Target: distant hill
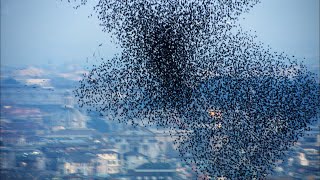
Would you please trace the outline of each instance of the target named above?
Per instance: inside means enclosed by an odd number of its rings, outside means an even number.
[[[16,80],[10,77],[8,78],[4,78],[6,79],[1,80],[1,85],[5,86],[7,85],[14,86],[12,85],[19,86],[23,86],[23,84]]]

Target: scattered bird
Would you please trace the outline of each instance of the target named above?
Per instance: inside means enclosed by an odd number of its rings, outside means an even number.
[[[126,0],[125,2],[116,0],[98,1],[94,8],[105,32],[112,33],[123,50],[121,54],[97,66],[93,66],[91,70],[79,84],[78,88],[74,91],[80,105],[90,111],[97,111],[103,116],[113,117],[117,122],[131,124],[135,127],[139,125],[145,126],[152,125],[168,129],[181,156],[188,164],[192,165],[197,173],[207,175],[213,178],[224,177],[228,179],[262,179],[271,172],[277,161],[285,157],[284,153],[294,144],[316,116],[319,109],[318,87],[314,75],[296,61],[291,61],[288,55],[275,52],[269,47],[258,41],[255,36],[243,30],[236,21],[242,13],[249,11],[259,0],[247,0],[238,2],[203,0]]]

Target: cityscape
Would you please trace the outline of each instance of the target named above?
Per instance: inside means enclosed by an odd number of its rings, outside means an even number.
[[[119,123],[106,117],[102,117],[96,112],[87,112],[78,106],[73,91],[79,81],[87,71],[82,66],[71,64],[64,64],[61,68],[51,65],[40,67],[33,66],[16,68],[7,66],[1,67],[1,124],[0,129],[1,135],[0,139],[1,167],[0,174],[1,180],[12,179],[98,179],[149,180],[164,179],[168,180],[191,179],[213,179],[210,177],[194,173],[195,165],[185,163],[176,150],[173,141],[174,136],[169,136],[165,129],[160,129],[156,127],[132,126]],[[278,162],[273,174],[266,179],[320,179],[320,157],[319,152],[320,148],[319,117],[317,122],[310,126],[310,131],[306,132],[291,150],[287,152],[286,157]],[[223,176],[218,179],[225,179]]]
[[[0,180],[238,180],[257,179],[274,180],[320,180],[320,118],[319,114],[320,50],[319,36],[320,0],[241,0],[237,1],[205,0],[92,0],[0,0],[1,27],[0,70]]]

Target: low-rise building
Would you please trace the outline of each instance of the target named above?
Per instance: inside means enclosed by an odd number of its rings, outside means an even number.
[[[106,150],[98,153],[95,161],[96,161],[97,166],[96,167],[96,175],[99,176],[104,176],[112,174],[116,174],[120,173],[121,169],[121,163],[119,155],[120,154],[114,151]]]

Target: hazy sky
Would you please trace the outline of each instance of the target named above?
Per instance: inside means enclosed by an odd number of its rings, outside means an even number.
[[[68,61],[79,63],[84,63],[87,57],[98,51],[103,55],[111,57],[117,50],[110,40],[109,36],[101,31],[98,20],[94,17],[88,19],[88,15],[92,12],[92,6],[84,6],[77,10],[73,10],[72,6],[60,0],[1,0],[1,65],[41,65],[49,62],[58,64]],[[271,46],[277,51],[284,51],[288,54],[307,58],[307,64],[312,64],[313,68],[319,68],[319,0],[261,0],[262,2],[253,8],[249,13],[244,15],[246,19],[240,21],[246,29],[250,29],[255,30],[259,40]],[[103,47],[99,48],[99,43],[103,43]]]

